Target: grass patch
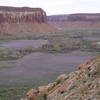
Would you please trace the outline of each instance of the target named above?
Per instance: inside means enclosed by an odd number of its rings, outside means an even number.
[[[32,88],[34,87],[32,86],[0,86],[0,100],[21,100],[19,99],[25,97],[26,92]]]
[[[0,38],[0,43],[5,42],[10,42],[12,40],[1,40]]]
[[[4,65],[0,66],[0,70],[3,69],[13,68],[15,66],[2,66]]]

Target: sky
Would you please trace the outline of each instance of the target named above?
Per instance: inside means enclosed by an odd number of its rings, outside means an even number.
[[[100,0],[0,0],[0,6],[8,6],[23,7],[37,7],[41,8],[46,11],[47,15],[52,15],[65,14],[80,13],[100,13]]]

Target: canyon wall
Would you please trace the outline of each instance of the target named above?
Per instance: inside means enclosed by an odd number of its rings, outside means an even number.
[[[60,29],[100,29],[100,13],[90,13],[92,14],[88,13],[76,13],[78,14],[73,14],[59,15],[48,16],[48,23],[50,23],[50,24],[55,26],[56,27]]]
[[[25,7],[21,8],[7,7],[0,7],[0,23],[16,23],[29,22],[36,23],[34,22],[41,23],[46,23],[46,13],[40,8],[31,8]]]
[[[56,29],[55,29],[51,26],[47,24],[47,19],[46,12],[40,8],[36,8],[22,7],[23,8],[19,7],[21,8],[15,7],[2,7],[1,5],[0,10],[0,32],[3,33],[1,32],[5,33],[20,32],[49,32],[56,31]]]

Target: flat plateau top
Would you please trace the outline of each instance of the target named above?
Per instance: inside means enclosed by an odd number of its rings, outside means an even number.
[[[24,7],[14,7],[4,6],[0,6],[0,10],[5,11],[32,11],[43,10],[40,8],[36,8]]]

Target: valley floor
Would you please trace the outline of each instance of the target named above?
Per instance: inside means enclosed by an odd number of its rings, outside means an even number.
[[[72,30],[68,30],[67,32],[52,33],[42,34],[44,33],[37,34],[33,34],[32,37],[28,37],[24,39],[21,36],[21,39],[17,39],[13,40],[14,39],[3,40],[5,39],[0,40],[0,100],[19,100],[27,90],[33,87],[37,87],[43,85],[53,82],[56,78],[58,76],[61,74],[67,74],[78,69],[79,64],[87,60],[100,54],[100,46],[99,48],[90,44],[98,42],[100,41],[100,31],[83,31],[85,30],[79,31],[81,30],[76,31]]]
[[[21,59],[9,61],[0,61],[0,66],[14,66],[10,68],[1,69],[0,72],[0,85],[18,85],[25,85],[30,84],[30,85],[34,84],[38,85],[45,84],[48,82],[52,81],[59,75],[63,73],[68,73],[75,70],[79,64],[88,59],[94,56],[95,55],[91,55],[91,53],[85,54],[85,52],[84,51],[82,56],[82,52],[72,52],[74,53],[66,54],[55,54],[39,53],[33,53],[24,57]]]

